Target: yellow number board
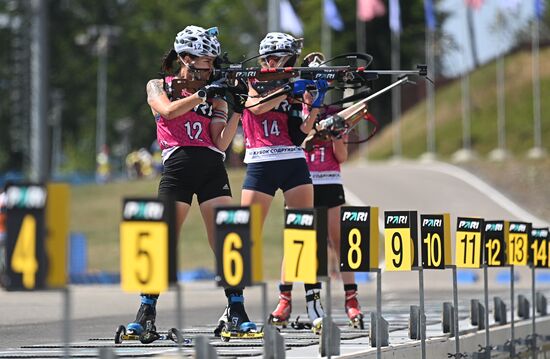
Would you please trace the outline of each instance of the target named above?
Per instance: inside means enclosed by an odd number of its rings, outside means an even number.
[[[482,245],[483,229],[483,219],[477,218],[457,217],[457,229],[455,242],[456,248],[456,252],[455,263],[458,268],[480,268],[482,263],[483,251]]]
[[[550,253],[548,251],[548,228],[533,228],[531,231],[531,239],[529,259],[529,263],[532,267],[539,268],[548,268],[550,262],[549,257]]]
[[[451,248],[450,219],[450,215],[447,213],[444,214],[437,215],[421,215],[421,244],[422,266],[425,269],[445,269],[445,266],[452,264]]]
[[[286,209],[285,214],[284,247],[284,280],[288,282],[301,282],[313,284],[318,281],[318,276],[325,276],[327,273],[327,261],[326,256],[327,250],[326,209]]]
[[[121,247],[121,278],[122,290],[129,291],[154,294],[164,292],[168,286],[168,272],[167,268],[168,258],[168,227],[166,223],[145,221],[141,222],[135,221],[130,222],[123,222],[120,227]]]
[[[379,257],[378,252],[379,246],[378,207],[354,207],[348,206],[341,208],[340,219],[340,232],[341,236],[340,247],[340,271],[345,272],[368,272],[378,269],[379,263]]]
[[[385,228],[384,232],[385,238],[385,252],[386,270],[391,271],[408,271],[417,266],[417,245],[418,238],[417,215],[417,211],[385,211]]]
[[[292,282],[296,281],[313,284],[317,282],[317,251],[316,234],[315,230],[299,229],[284,229],[284,247],[285,269],[285,281]]]
[[[494,267],[501,267],[507,265],[506,247],[508,239],[508,221],[485,221],[484,226],[485,227],[484,234],[484,262],[487,266]]]
[[[215,213],[216,235],[216,248],[217,282],[219,286],[228,287],[240,287],[249,286],[263,281],[262,243],[261,238],[261,210],[259,206],[254,205],[249,207],[218,207]]]
[[[510,222],[509,227],[508,246],[507,244],[508,252],[508,264],[519,266],[527,266],[529,258],[529,240],[531,232],[531,223],[521,222]]]
[[[46,288],[47,260],[45,245],[46,228],[45,223],[45,210],[47,195],[45,187],[39,184],[11,184],[6,187],[6,247],[5,287],[10,290],[34,290]]]
[[[173,202],[163,201],[156,199],[125,199],[123,206],[123,220],[120,226],[121,280],[121,286],[124,291],[137,292],[149,294],[157,294],[166,290],[171,282],[177,281],[175,271],[177,267],[176,262],[177,251],[175,245],[173,207]]]

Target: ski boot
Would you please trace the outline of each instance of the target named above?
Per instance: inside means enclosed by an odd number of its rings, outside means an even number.
[[[146,295],[141,295],[141,304],[134,322],[130,323],[125,327],[121,324],[117,329],[115,336],[115,343],[119,344],[124,340],[139,340],[145,343],[150,343],[155,340],[159,339],[159,335],[156,332],[155,322],[156,314],[156,304],[158,296]]]
[[[279,301],[276,308],[270,315],[268,322],[273,325],[283,327],[281,328],[286,328],[291,314],[292,307],[291,300],[292,302],[291,291],[282,291],[279,295]]]
[[[322,327],[322,322],[324,315],[324,310],[322,306],[320,294],[320,287],[318,288],[310,289],[306,290],[306,310],[312,326],[311,328],[314,334],[320,334]]]
[[[358,329],[364,329],[364,325],[363,314],[361,311],[357,297],[357,290],[346,290],[345,293],[345,310],[347,315],[349,319],[349,326]]]
[[[156,331],[155,321],[156,317],[156,307],[157,297],[148,295],[141,295],[141,304],[136,317],[135,321],[127,325],[127,332],[130,334],[141,335],[145,331]]]
[[[228,304],[224,312],[220,318],[218,326],[214,332],[215,336],[220,336],[223,342],[228,342],[231,338],[244,339],[259,339],[263,338],[263,331],[258,331],[256,324],[250,321],[244,307],[244,296],[237,294],[231,294],[228,299]]]

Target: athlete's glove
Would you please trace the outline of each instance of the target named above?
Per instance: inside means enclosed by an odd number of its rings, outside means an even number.
[[[207,85],[202,88],[207,94],[207,98],[219,97],[223,97],[225,95],[227,86],[225,78],[222,79],[218,80],[217,80]]]
[[[292,95],[298,96],[299,95],[303,95],[306,90],[308,90],[308,86],[310,88],[315,86],[315,82],[313,80],[309,80],[299,79],[292,83]]]
[[[227,100],[228,104],[232,109],[235,113],[242,114],[244,109],[247,98],[248,90],[247,84],[242,80],[237,80],[236,86],[228,86],[226,90],[227,90]]]
[[[325,79],[314,80],[317,92],[317,97],[316,95],[315,99],[311,105],[314,108],[318,108],[322,106],[324,101],[324,98],[328,89],[328,83]]]

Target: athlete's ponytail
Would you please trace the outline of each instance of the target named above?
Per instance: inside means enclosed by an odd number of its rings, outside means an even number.
[[[175,72],[174,66],[174,62],[177,61],[178,54],[177,53],[174,49],[170,49],[164,56],[162,62],[161,69],[161,73],[165,75],[170,74],[174,74]]]

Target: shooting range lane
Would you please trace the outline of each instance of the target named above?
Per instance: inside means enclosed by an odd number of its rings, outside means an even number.
[[[391,164],[371,164],[342,168],[347,189],[365,204],[379,207],[382,214],[384,210],[417,210],[419,214],[451,212],[452,229],[454,233],[457,216],[478,216],[490,219],[530,220],[500,206],[490,197],[468,183],[435,169],[437,164],[402,163],[399,167]],[[118,346],[112,341],[117,324],[125,324],[134,317],[137,300],[135,295],[122,292],[119,286],[71,286],[72,308],[71,356],[94,357],[100,347],[114,347],[119,357],[143,357],[176,352],[177,344],[167,341],[158,341],[146,347],[138,342],[125,342]],[[0,329],[0,357],[26,356],[31,357],[62,357],[64,353],[62,339],[62,293],[51,291],[30,293],[1,291],[0,297],[3,307],[3,323]],[[183,285],[184,321],[184,337],[193,339],[198,334],[207,335],[220,357],[228,355],[240,357],[257,356],[262,354],[261,340],[232,340],[226,343],[212,337],[211,332],[225,304],[221,291],[213,282],[196,282]],[[419,342],[408,339],[409,305],[418,303],[417,273],[413,272],[385,272],[383,280],[383,316],[389,323],[389,350],[408,348],[418,354]],[[425,302],[428,345],[448,341],[441,329],[442,301],[452,301],[451,274],[447,271],[426,271],[426,297]],[[366,319],[364,331],[347,328],[347,319],[343,311],[343,301],[340,283],[336,282],[332,289],[333,319],[342,331],[341,353],[344,355],[360,351],[369,351],[369,358],[377,351],[369,345],[368,331],[370,322]],[[282,331],[287,349],[286,356],[290,358],[318,357],[318,337],[306,330],[300,331],[288,328]],[[460,285],[459,306],[460,331],[473,331],[476,327],[470,324],[469,313],[470,299],[481,299],[483,286],[482,279],[473,284]],[[161,331],[176,325],[175,292],[170,290],[160,297],[157,322]],[[375,308],[376,281],[359,284],[360,301],[367,318]],[[262,303],[259,287],[247,289],[247,309],[253,320],[261,324]],[[496,275],[501,269],[490,270],[491,296],[501,296],[509,309],[508,285],[496,283]],[[530,285],[528,268],[518,268],[520,280],[517,284],[517,294],[523,294],[530,300]],[[297,285],[292,320],[297,316],[306,317],[303,289]],[[268,286],[269,309],[276,304],[277,293],[276,282],[270,282]],[[536,285],[547,297],[550,290],[547,284]],[[191,345],[184,345],[182,353],[189,354],[193,352]],[[517,327],[526,326],[530,321],[523,320],[517,323]],[[524,337],[531,332],[526,329],[517,335]],[[495,335],[494,344],[503,342]],[[483,271],[474,269],[480,279]],[[535,227],[544,224],[534,222]],[[492,314],[489,324],[494,323]],[[481,335],[477,342],[483,343]]]

